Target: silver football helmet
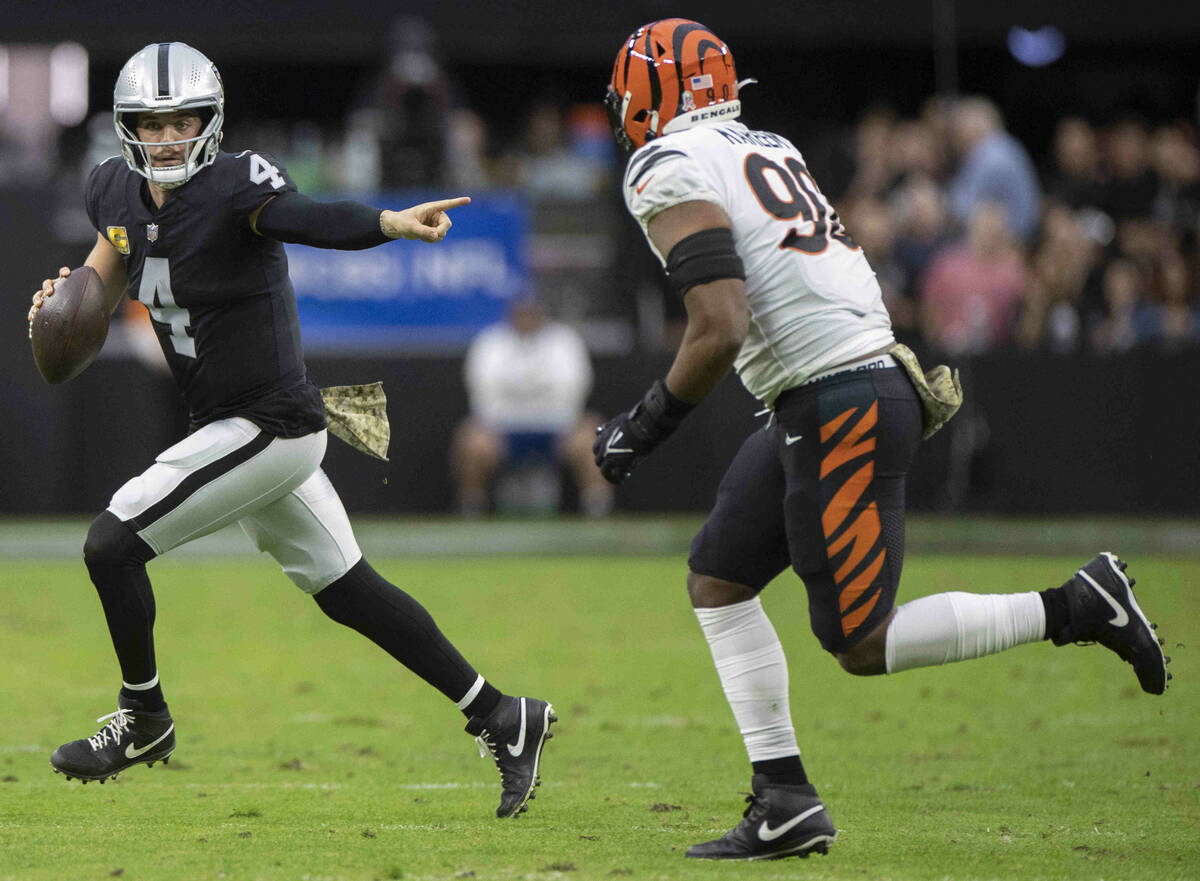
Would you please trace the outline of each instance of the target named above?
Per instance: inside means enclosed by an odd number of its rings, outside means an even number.
[[[182,42],[148,44],[128,60],[118,75],[113,98],[114,127],[121,143],[122,155],[130,169],[165,189],[177,188],[215,160],[222,136],[224,95],[222,81],[215,65],[199,51]],[[185,145],[185,160],[181,165],[154,167],[147,149],[162,144],[140,141],[136,133],[138,113],[176,111],[194,108],[201,118],[202,130],[197,137],[178,142]]]

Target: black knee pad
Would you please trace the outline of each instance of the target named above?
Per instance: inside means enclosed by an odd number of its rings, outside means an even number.
[[[155,553],[150,546],[111,512],[105,510],[92,523],[85,541],[83,552],[84,559],[89,568],[96,566],[112,566],[143,565],[154,557]]]

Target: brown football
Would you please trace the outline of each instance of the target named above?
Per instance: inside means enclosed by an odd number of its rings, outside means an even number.
[[[98,273],[88,265],[72,269],[70,275],[58,284],[53,295],[45,299],[36,314],[32,328],[32,349],[35,362],[43,378],[52,385],[73,379],[88,366],[103,346],[109,327],[109,312],[105,304],[104,286]]]

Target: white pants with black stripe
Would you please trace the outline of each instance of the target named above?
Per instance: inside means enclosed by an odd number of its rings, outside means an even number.
[[[346,573],[362,556],[340,498],[320,467],[328,438],[325,430],[298,438],[275,438],[243,418],[235,417],[210,423],[160,454],[149,469],[125,483],[114,495],[107,509],[132,529],[159,555],[237,521],[260,550],[270,553],[302,590],[313,595]]]

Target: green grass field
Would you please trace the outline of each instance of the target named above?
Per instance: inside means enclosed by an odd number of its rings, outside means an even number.
[[[1200,558],[1129,555],[1144,607],[1168,639],[1176,679],[1163,699],[1141,694],[1130,669],[1102,648],[1028,646],[981,661],[872,679],[851,679],[809,634],[803,589],[785,575],[764,599],[789,654],[793,711],[806,763],[840,830],[829,857],[756,864],[698,864],[682,859],[688,845],[720,834],[738,819],[750,777],[745,754],[684,592],[682,557],[375,558],[374,566],[418,597],[474,663],[502,689],[551,698],[562,718],[544,756],[543,785],[528,814],[513,822],[494,819],[499,775],[477,752],[456,708],[358,635],[330,622],[264,558],[161,560],[150,566],[157,594],[160,671],[178,728],[178,749],[169,766],[137,767],[106,785],[70,783],[49,771],[48,755],[59,742],[95,732],[93,718],[114,709],[118,675],[98,603],[81,564],[69,559],[7,559],[0,568],[3,721],[0,737],[0,880],[191,879],[776,879],[1092,879],[1146,881],[1200,878],[1200,661]],[[907,561],[902,600],[935,590],[1011,591],[1057,585],[1083,560],[1075,557],[913,556]]]

